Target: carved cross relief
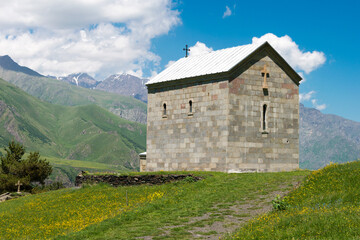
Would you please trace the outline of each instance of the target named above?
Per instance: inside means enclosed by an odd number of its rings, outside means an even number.
[[[266,67],[268,66],[265,64],[264,63],[264,67],[262,71],[261,71],[263,78],[264,76],[263,89],[268,89],[267,81],[267,77],[269,77],[269,72],[268,72]]]

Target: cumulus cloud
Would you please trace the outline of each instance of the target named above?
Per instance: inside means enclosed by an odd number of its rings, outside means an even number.
[[[198,55],[205,53],[209,53],[209,52],[213,51],[213,49],[206,46],[207,45],[203,43],[198,41],[194,46],[190,47],[190,49],[189,56],[193,56]]]
[[[232,15],[232,13],[231,9],[227,6],[226,5],[226,9],[224,13],[223,14],[223,18],[225,18]]]
[[[177,61],[173,61],[171,60],[166,64],[165,68],[168,68],[169,67]]]
[[[309,52],[311,51],[304,51],[300,50],[298,45],[287,35],[281,37],[277,37],[277,36],[271,33],[267,33],[259,38],[255,37],[252,38],[252,44],[260,44],[266,41],[270,43],[284,58],[294,69],[302,71],[308,74],[316,69],[325,63],[326,59],[324,52],[315,51]]]
[[[76,72],[87,72],[100,78],[104,78],[111,74],[119,72],[133,73],[137,75],[143,75],[143,70],[149,66],[159,64],[160,57],[150,51],[151,39],[168,33],[171,28],[181,23],[178,10],[172,9],[171,0],[138,1],[116,0],[108,0],[86,1],[80,0],[66,1],[58,0],[46,1],[14,0],[9,1],[0,8],[0,55],[8,54],[21,64],[29,67],[41,73],[58,76]]]
[[[327,105],[325,104],[318,104],[318,100],[312,97],[317,93],[315,91],[311,91],[307,93],[300,93],[299,96],[299,101],[303,103],[303,102],[310,101],[313,107],[320,111],[326,109]]]
[[[307,93],[300,93],[299,96],[299,100],[300,102],[309,101],[316,92],[315,91],[311,91]]]
[[[323,110],[327,107],[326,104],[319,104],[317,103],[317,99],[312,99],[311,101],[313,105],[316,109],[321,111],[322,110]]]

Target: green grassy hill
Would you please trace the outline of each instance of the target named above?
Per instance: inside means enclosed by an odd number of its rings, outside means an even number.
[[[360,190],[359,186],[360,180],[360,161],[356,161],[351,163],[341,164],[331,164],[320,170],[313,171],[302,184],[299,188],[291,192],[284,200],[289,205],[287,210],[283,211],[275,211],[257,218],[253,220],[228,239],[360,239]]]
[[[85,186],[79,189],[64,189],[25,197],[0,203],[0,238],[5,239],[141,239],[145,237],[153,239],[219,239],[280,239],[359,239],[360,233],[360,161],[343,164],[331,164],[323,169],[311,172],[303,171],[272,173],[257,173],[231,174],[211,172],[194,172],[193,174],[203,177],[199,182],[184,181],[154,186],[131,186],[114,188],[106,185]],[[286,210],[263,213],[271,209],[271,200],[278,194],[290,192],[284,200],[288,206]],[[300,180],[302,182],[298,188],[294,188]],[[233,234],[226,234],[230,228]],[[239,230],[233,231],[240,226]]]
[[[194,172],[193,174],[203,177],[202,181],[194,182],[187,180],[179,182],[153,186],[144,185],[140,186],[130,186],[114,188],[106,185],[87,186],[79,189],[64,189],[21,198],[5,202],[0,204],[0,235],[5,239],[109,239],[136,239],[140,237],[150,236],[154,239],[184,239],[205,238],[211,235],[220,235],[224,234],[217,228],[205,229],[206,225],[221,224],[226,229],[234,227],[234,222],[243,222],[253,214],[259,214],[260,210],[266,209],[270,202],[277,193],[290,190],[297,182],[302,180],[308,173],[307,171],[295,171],[297,172],[231,174],[212,172]],[[246,211],[242,212],[241,209],[246,207]],[[126,195],[128,199],[128,205],[126,201]]]
[[[0,79],[0,123],[2,127],[0,129],[0,146],[6,146],[10,140],[14,139],[24,144],[28,150],[35,151],[40,151],[41,155],[61,158],[83,160],[101,163],[106,163],[115,166],[125,166],[129,168],[136,168],[137,153],[145,150],[146,133],[146,129],[145,125],[125,120],[96,105],[91,105],[71,107],[52,104],[42,101],[27,94],[17,87]]]
[[[132,121],[136,121],[142,123],[146,123],[146,113],[147,109],[146,104],[134,98],[107,92],[79,87],[51,78],[28,75],[22,72],[17,72],[5,69],[0,66],[0,78],[1,78],[17,86],[29,94],[45,101],[56,104],[68,106],[77,106],[82,105],[95,104],[109,110],[115,114]]]

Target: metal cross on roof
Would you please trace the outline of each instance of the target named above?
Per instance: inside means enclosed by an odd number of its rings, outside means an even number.
[[[186,56],[185,57],[189,56],[188,55],[188,52],[191,50],[187,47],[189,46],[187,44],[185,48],[182,49],[186,52]]]

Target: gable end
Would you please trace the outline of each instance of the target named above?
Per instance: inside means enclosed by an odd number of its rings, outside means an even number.
[[[256,55],[264,53],[268,56],[286,73],[297,86],[299,86],[300,82],[302,79],[300,75],[289,65],[279,53],[277,53],[275,49],[267,42],[264,43],[264,44],[260,46],[257,50],[252,53],[242,61],[232,68],[229,72],[229,74],[230,78],[234,78],[238,76],[240,71],[249,67],[252,65],[252,60]]]

